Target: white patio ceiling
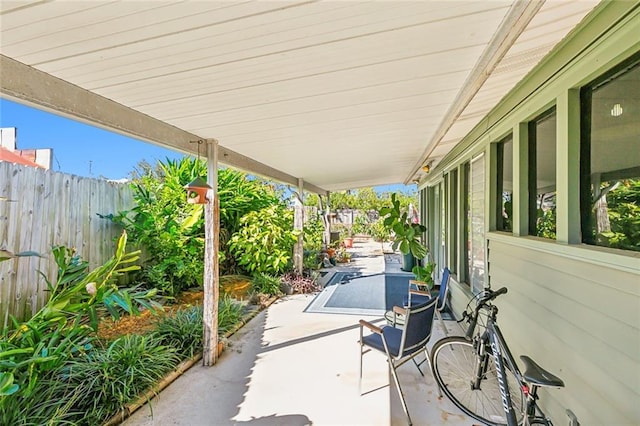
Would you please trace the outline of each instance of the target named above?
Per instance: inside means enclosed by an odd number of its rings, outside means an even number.
[[[26,2],[0,2],[1,96],[66,115],[180,151],[196,153],[194,139],[217,139],[221,147],[221,162],[294,184],[301,177],[311,190],[333,190],[413,181],[427,162],[437,163],[470,129],[596,5],[596,0],[529,2],[477,1],[293,1],[271,2],[220,1]]]

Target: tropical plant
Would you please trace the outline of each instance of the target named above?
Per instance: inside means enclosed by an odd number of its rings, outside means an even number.
[[[159,163],[156,169],[146,168],[139,178],[131,184],[136,204],[135,208],[108,217],[120,224],[129,232],[131,238],[139,247],[144,248],[144,260],[139,280],[149,287],[158,288],[165,296],[174,297],[184,289],[201,286],[203,274],[204,233],[203,205],[187,203],[183,186],[205,172],[204,164],[185,156],[181,161],[168,160]]]
[[[168,159],[154,167],[142,162],[134,174],[135,179],[132,185],[136,207],[129,211],[107,216],[125,227],[131,235],[131,239],[145,249],[145,259],[140,279],[148,286],[157,288],[169,297],[175,297],[184,289],[200,286],[202,282],[204,249],[204,226],[203,205],[187,203],[183,186],[198,176],[206,176],[206,167],[204,162],[186,157],[178,161]],[[218,196],[220,207],[220,243],[219,260],[221,274],[238,273],[238,262],[228,251],[228,240],[240,229],[240,219],[246,214],[279,203],[278,195],[273,186],[262,180],[249,177],[244,173],[231,169],[218,169]]]
[[[386,228],[394,233],[394,240],[392,246],[393,251],[399,248],[401,253],[406,254],[410,253],[415,257],[419,259],[424,258],[427,253],[427,248],[422,244],[421,239],[422,234],[426,231],[426,226],[412,222],[409,218],[407,211],[401,210],[401,205],[395,194],[391,194],[391,207],[385,207],[380,210],[380,216],[384,218],[383,223]]]
[[[433,288],[434,284],[433,276],[433,272],[435,265],[431,262],[426,262],[424,266],[417,265],[412,268],[412,272],[415,276],[415,280],[425,283],[429,289]]]
[[[380,216],[383,217],[383,224],[389,231],[393,231],[394,235],[394,240],[392,246],[393,250],[399,249],[403,255],[411,254],[414,258],[425,261],[424,266],[416,265],[412,268],[412,273],[418,277],[424,278],[418,280],[423,281],[431,288],[433,284],[432,274],[434,266],[431,262],[425,259],[428,253],[428,249],[421,241],[422,235],[426,230],[425,226],[410,220],[407,210],[402,210],[401,205],[393,193],[391,196],[391,207],[386,207],[380,210]]]
[[[324,226],[322,222],[318,217],[314,217],[306,222],[303,227],[304,231],[304,250],[317,251],[319,252],[322,248],[323,236],[324,230]]]
[[[138,306],[153,309],[158,306],[152,299],[156,291],[142,291],[120,288],[116,284],[118,276],[138,268],[134,263],[138,258],[138,252],[125,253],[127,234],[123,233],[118,242],[114,257],[101,266],[89,272],[85,261],[81,260],[72,249],[57,247],[52,250],[59,270],[55,284],[45,278],[50,296],[48,302],[27,321],[21,323],[13,318],[14,330],[8,332],[0,341],[0,369],[3,394],[0,398],[0,412],[7,413],[7,416],[24,414],[22,403],[34,397],[36,390],[41,389],[39,381],[51,379],[51,372],[57,370],[72,359],[84,357],[93,347],[93,337],[98,325],[98,307],[103,307],[117,317],[121,309],[133,315],[139,312]]]
[[[257,211],[248,213],[240,219],[241,229],[233,235],[229,243],[230,250],[236,257],[241,265],[251,274],[264,273],[276,275],[288,268],[292,255],[293,246],[297,241],[297,234],[293,229],[293,212],[281,205],[275,205]]]

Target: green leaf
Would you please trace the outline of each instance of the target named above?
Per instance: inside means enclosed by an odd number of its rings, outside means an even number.
[[[13,383],[14,377],[12,373],[6,372],[0,372],[0,396],[7,396],[11,395],[15,393],[19,390],[19,385]]]

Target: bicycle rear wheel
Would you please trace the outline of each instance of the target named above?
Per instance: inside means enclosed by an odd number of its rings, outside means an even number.
[[[507,421],[502,405],[502,399],[497,378],[495,364],[491,356],[486,373],[483,377],[479,389],[472,389],[471,385],[475,378],[478,354],[472,343],[463,337],[454,336],[438,340],[431,351],[431,362],[436,380],[443,391],[454,404],[468,415],[488,425],[506,425]],[[521,423],[524,409],[524,397],[520,385],[511,371],[507,371],[507,381],[513,406],[515,410],[518,422]]]

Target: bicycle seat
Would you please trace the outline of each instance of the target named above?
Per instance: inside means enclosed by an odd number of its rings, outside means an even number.
[[[541,386],[560,387],[564,387],[564,381],[541,367],[530,358],[524,355],[520,357],[525,365],[525,371],[522,376],[529,382],[535,385]]]

